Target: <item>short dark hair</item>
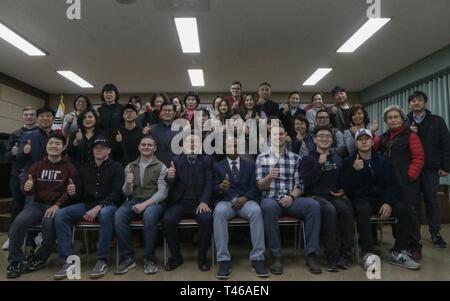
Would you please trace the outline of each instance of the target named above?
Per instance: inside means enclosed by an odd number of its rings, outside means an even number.
[[[119,91],[117,87],[113,84],[109,83],[111,84],[105,84],[102,89],[101,94],[101,98],[102,102],[105,102],[104,96],[104,92],[107,91],[114,91],[116,95],[115,102],[119,102],[118,101],[120,97]]]
[[[408,98],[408,103],[409,103],[415,98],[422,97],[426,103],[428,100],[428,96],[422,91],[414,91]]]
[[[142,101],[141,97],[137,95],[134,95],[130,97],[128,103],[132,103],[133,102],[133,98],[135,103],[140,103],[142,106]]]
[[[301,97],[301,92],[299,91],[293,91],[289,93],[287,100],[289,101],[289,99],[290,99],[292,95],[297,94]]]
[[[332,135],[333,133],[332,128],[331,128],[327,126],[319,126],[315,128],[314,131],[314,136],[316,136],[319,131],[327,131],[331,133]]]
[[[205,114],[208,118],[208,119],[210,118],[210,114],[208,109],[204,108],[200,108],[202,109],[197,110],[203,113],[204,116]]]
[[[297,120],[306,124],[306,130],[308,133],[309,128],[310,124],[309,126],[309,122],[308,120],[304,115],[300,114],[295,114],[293,118],[292,124],[292,128],[294,128],[295,122]]]
[[[346,89],[344,87],[337,85],[332,89],[331,93],[333,97],[336,93],[341,92],[346,92]]]
[[[56,114],[55,112],[52,108],[48,106],[43,106],[45,107],[42,107],[36,110],[36,116],[38,116],[43,113],[48,113],[48,112],[52,114],[54,118]]]
[[[192,91],[189,91],[185,96],[184,94],[183,101],[184,106],[186,106],[186,101],[189,96],[194,97],[196,99],[197,105],[197,107],[200,103],[200,98],[198,94]]]
[[[84,135],[86,132],[86,130],[83,124],[83,119],[84,119],[86,114],[88,113],[92,113],[96,121],[94,127],[94,134],[98,134],[100,131],[100,120],[99,116],[97,112],[93,107],[87,109],[80,114],[77,119],[77,123],[78,127],[82,132]],[[74,136],[77,133],[73,133]]]
[[[267,87],[271,88],[271,85],[270,84],[266,82],[263,82],[259,84],[258,88],[260,88],[265,85],[265,86],[269,86]]]
[[[78,95],[74,98],[73,105],[73,106],[76,111],[76,103],[80,98],[84,98],[86,103],[86,109],[91,108],[92,106],[90,99],[85,95]]]
[[[231,85],[239,85],[242,89],[242,85],[241,82],[238,81],[234,81],[234,83],[233,81]]]
[[[328,116],[330,116],[330,114],[327,110],[323,109],[321,109],[317,111],[316,114],[316,118],[319,113],[323,113],[323,112],[327,113]]]
[[[160,109],[162,110],[164,106],[170,106],[172,107],[174,111],[176,111],[176,107],[174,103],[170,100],[169,101],[168,99],[164,101],[161,105]]]
[[[67,141],[65,136],[60,132],[58,131],[59,132],[55,132],[51,134],[50,135],[47,141],[48,141],[53,138],[61,141],[65,147]]]
[[[154,142],[156,146],[156,141],[154,137],[152,135],[148,134],[143,136],[142,136],[140,140],[139,141],[139,145],[143,139],[150,139],[154,141]]]

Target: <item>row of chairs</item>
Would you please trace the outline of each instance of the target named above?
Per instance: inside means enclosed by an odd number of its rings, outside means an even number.
[[[298,256],[301,252],[301,243],[302,241],[304,250],[306,250],[306,238],[304,224],[302,220],[288,216],[279,218],[279,226],[294,226],[294,248]],[[88,231],[100,231],[100,224],[83,221],[78,223],[73,227],[72,236],[72,241],[74,240],[75,234],[75,230],[79,230],[83,232],[83,238],[87,253],[89,257]],[[379,232],[380,242],[383,243],[383,226],[387,224],[397,224],[397,219],[393,217],[385,219],[382,219],[374,215],[371,219],[371,223],[377,225],[377,229]],[[184,219],[179,222],[178,226],[180,229],[197,228],[199,224],[193,219]],[[228,226],[233,227],[244,227],[249,226],[249,222],[242,218],[236,217],[229,220]],[[354,243],[357,262],[359,265],[360,261],[360,253],[356,223],[355,225],[355,243]],[[143,230],[144,226],[142,219],[130,223],[131,230]],[[164,240],[164,248],[163,253],[165,265],[167,263],[169,256],[169,250],[165,237]],[[212,265],[213,267],[215,263],[215,256],[214,237],[212,237],[211,251]],[[43,229],[39,224],[28,229],[30,231],[39,231]],[[117,244],[116,249],[116,263],[118,266],[119,256],[119,248]],[[158,224],[159,228],[161,228],[161,224]]]

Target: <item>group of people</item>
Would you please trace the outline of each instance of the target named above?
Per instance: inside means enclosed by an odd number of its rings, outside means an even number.
[[[101,91],[102,106],[95,110],[87,96],[77,96],[74,100],[74,111],[65,116],[61,132],[51,130],[55,113],[50,107],[36,109],[28,107],[23,110],[23,127],[11,134],[7,155],[12,164],[10,187],[13,196],[12,223],[9,233],[7,278],[17,278],[24,272],[32,272],[45,265],[56,243],[62,267],[54,275],[54,279],[65,279],[72,264],[66,260],[73,253],[73,227],[79,222],[97,222],[100,226],[96,263],[89,275],[92,279],[106,275],[109,265],[108,256],[113,238],[117,239],[119,259],[115,274],[125,274],[136,266],[130,226],[130,221],[143,220],[144,272],[151,275],[158,272],[155,248],[159,223],[169,248],[170,256],[164,267],[165,271],[173,271],[184,262],[177,233],[179,220],[189,217],[196,220],[199,228],[197,263],[200,271],[210,271],[207,254],[214,237],[219,280],[229,278],[231,274],[228,221],[237,216],[249,220],[252,249],[249,256],[251,267],[260,278],[283,273],[283,258],[278,218],[285,216],[295,217],[304,221],[306,265],[311,273],[336,272],[350,267],[355,222],[357,226],[364,263],[373,253],[377,254],[370,219],[374,214],[381,218],[395,217],[397,222],[394,228],[395,245],[390,251],[390,263],[409,269],[419,269],[422,255],[419,217],[421,197],[425,201],[431,241],[438,247],[445,247],[446,243],[440,234],[441,227],[437,195],[440,177],[448,176],[450,168],[450,134],[444,120],[426,109],[428,99],[425,93],[416,90],[409,98],[411,111],[407,116],[399,106],[388,106],[382,116],[388,130],[381,134],[376,121],[371,122],[362,104],[349,105],[345,88],[337,86],[333,89],[334,105],[326,108],[322,92],[313,93],[311,104],[301,109],[301,92],[290,92],[287,104],[280,105],[271,100],[271,86],[267,82],[259,85],[258,96],[241,94],[242,83],[232,82],[229,97],[215,97],[210,109],[201,108],[199,95],[190,91],[183,98],[157,93],[148,106],[136,95],[124,106],[119,103],[119,91],[114,84],[106,84]],[[173,138],[180,132],[172,129],[175,119],[184,119],[192,126],[199,111],[203,114],[203,124],[210,120],[223,125],[228,120],[266,120],[270,138],[261,148],[261,141],[253,141],[246,126],[229,133],[221,126],[198,132],[183,128],[185,132],[180,155],[173,150]],[[42,244],[32,257],[26,257],[22,248],[29,227],[42,224]],[[223,137],[225,151],[212,154],[202,153],[202,143],[211,136]],[[258,153],[239,152],[238,142],[243,134],[247,146],[258,143]],[[322,239],[324,261],[319,260],[319,243]],[[270,265],[266,265],[266,247],[271,255]]]

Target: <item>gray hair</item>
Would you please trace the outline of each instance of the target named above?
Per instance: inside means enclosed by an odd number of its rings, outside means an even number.
[[[387,114],[392,111],[395,111],[399,113],[403,121],[407,120],[406,119],[406,115],[402,108],[400,106],[396,105],[391,105],[386,108],[383,113],[383,119],[386,123],[387,121]]]

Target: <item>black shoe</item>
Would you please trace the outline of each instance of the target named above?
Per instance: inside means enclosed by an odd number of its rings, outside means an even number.
[[[264,261],[258,261],[254,260],[253,262],[252,260],[252,269],[256,274],[259,277],[268,277],[270,274],[269,270],[267,268],[264,263]]]
[[[336,258],[331,256],[329,257],[328,258],[325,266],[325,270],[328,272],[338,272],[338,268],[336,259],[334,259]]]
[[[168,260],[167,264],[165,266],[165,270],[168,271],[172,271],[174,270],[184,263],[182,258],[177,259],[175,258],[170,257]]]
[[[219,262],[219,268],[217,273],[216,276],[219,279],[226,279],[230,278],[231,272],[231,262],[229,261],[221,261],[223,262]]]
[[[273,258],[273,259],[272,263],[270,267],[270,271],[272,274],[279,275],[283,274],[283,267],[281,258]]]
[[[438,247],[441,248],[446,248],[447,243],[443,240],[442,236],[438,233],[437,234],[431,235],[431,239],[433,244]]]
[[[198,261],[198,266],[199,270],[205,272],[205,271],[209,271],[210,269],[210,265],[205,261],[207,260],[201,260],[203,261]]]
[[[20,277],[20,276],[22,272],[22,264],[19,262],[13,262],[7,266],[7,278],[11,279]]]
[[[344,255],[340,257],[337,262],[337,267],[341,269],[348,270],[350,267],[350,256],[348,255]]]
[[[47,260],[41,259],[40,257],[36,256],[26,263],[26,266],[24,270],[25,273],[29,273],[37,270],[41,268],[46,264]]]
[[[309,268],[309,271],[314,274],[320,274],[322,273],[322,269],[319,263],[318,262],[317,257],[315,254],[311,254],[306,257],[306,264]]]

